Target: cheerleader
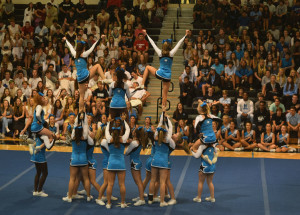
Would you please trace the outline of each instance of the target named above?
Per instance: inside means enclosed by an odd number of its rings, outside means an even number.
[[[45,183],[48,173],[47,160],[46,162],[45,151],[46,147],[44,142],[43,144],[40,138],[34,138],[36,144],[36,148],[40,148],[41,149],[37,152],[31,155],[31,162],[35,163],[36,173],[34,181],[34,187],[33,196],[47,197],[49,195],[42,191],[44,183]]]
[[[224,151],[224,148],[222,144],[225,140],[225,134],[228,129],[229,131],[230,125],[230,120],[228,115],[224,115],[222,118],[223,121],[221,126],[220,129],[220,142],[219,147],[220,145],[219,149],[222,151]]]
[[[76,181],[78,178],[78,176],[80,173],[83,179],[83,184],[87,194],[87,201],[91,201],[92,197],[90,195],[90,187],[89,172],[87,154],[87,144],[93,145],[93,142],[91,134],[89,134],[89,128],[87,122],[87,117],[85,114],[84,119],[79,119],[79,116],[77,116],[72,134],[71,136],[72,140],[72,152],[70,166],[70,176],[68,193],[67,197],[62,197],[63,201],[72,202],[72,198],[76,193],[74,192],[76,185]],[[77,123],[81,122],[82,124]]]
[[[219,118],[215,116],[210,114],[210,110],[208,105],[204,102],[202,103],[200,102],[197,109],[199,114],[196,118],[195,121],[194,127],[196,131],[200,138],[197,140],[193,146],[194,150],[198,150],[201,157],[201,152],[208,147],[206,145],[214,144],[212,145],[216,145],[217,141],[215,133],[213,130],[212,123],[213,120],[220,120]],[[208,159],[208,157],[203,155],[203,159]]]
[[[125,208],[128,206],[125,202],[125,196],[126,192],[125,183],[125,176],[126,172],[124,155],[125,145],[124,145],[129,137],[130,129],[125,119],[126,117],[123,116],[123,120],[124,126],[121,125],[121,118],[117,117],[114,121],[108,123],[105,133],[106,139],[108,143],[108,147],[107,149],[110,153],[107,168],[108,178],[107,197],[107,201],[106,208],[109,209],[111,208],[111,202],[112,190],[114,183],[116,175],[118,176],[121,198],[121,208]],[[123,131],[125,125],[125,133]],[[123,134],[123,136],[120,135]]]
[[[172,125],[169,119],[165,120],[164,111],[161,116],[161,121],[154,136],[155,140],[154,142],[155,148],[155,152],[152,160],[151,167],[151,179],[149,187],[149,196],[148,204],[153,204],[153,199],[155,184],[159,173],[160,191],[160,207],[169,206],[164,200],[166,187],[166,183],[168,175],[169,161],[169,156],[170,148],[175,149],[175,144],[171,137],[172,135]],[[164,124],[161,123],[163,120]]]
[[[116,117],[121,116],[122,113],[126,113],[127,111],[127,105],[125,99],[125,94],[127,97],[129,101],[131,96],[129,90],[129,88],[127,84],[123,82],[126,76],[123,69],[121,68],[117,68],[116,71],[113,76],[114,81],[110,84],[109,89],[109,97],[112,97],[110,104],[110,110],[109,108],[110,118],[113,119]]]
[[[229,150],[227,149],[234,151],[240,151],[242,150],[238,148],[241,147],[240,137],[240,133],[235,127],[235,122],[231,120],[229,130],[226,131],[225,136],[225,141],[222,143],[225,148],[225,150]]]
[[[276,151],[277,152],[285,152],[290,151],[288,146],[289,142],[289,134],[287,133],[287,129],[286,125],[282,125],[281,130],[281,132],[279,133],[277,133]],[[292,149],[291,151],[293,151]]]
[[[242,133],[241,143],[243,147],[242,146],[241,150],[245,149],[248,150],[252,150],[257,147],[256,140],[256,133],[252,128],[252,123],[250,122],[246,122],[246,130],[243,130]]]
[[[135,182],[138,187],[139,193],[139,198],[134,204],[134,206],[140,206],[145,204],[144,195],[144,191],[143,184],[141,178],[141,171],[142,163],[140,159],[140,154],[141,150],[146,148],[145,136],[144,131],[144,129],[141,125],[140,127],[136,127],[132,132],[133,140],[128,147],[125,154],[130,156],[130,160],[131,170],[132,176]]]
[[[79,112],[82,112],[84,107],[84,96],[86,89],[85,83],[88,83],[89,79],[94,77],[95,73],[97,72],[101,77],[104,81],[105,77],[103,71],[100,65],[98,64],[94,65],[93,67],[88,70],[87,68],[87,64],[86,60],[85,60],[94,49],[98,42],[98,41],[95,42],[89,50],[85,51],[85,47],[86,43],[84,41],[80,41],[77,45],[76,50],[74,48],[66,38],[64,36],[63,40],[66,40],[66,43],[69,48],[71,53],[75,59],[75,63],[77,71],[77,79],[79,86],[80,97],[79,98]]]
[[[172,46],[172,40],[168,39],[167,40],[163,40],[162,50],[159,49],[151,38],[147,35],[146,30],[144,30],[144,34],[146,34],[151,44],[158,55],[160,59],[160,65],[159,69],[157,69],[151,66],[146,66],[143,76],[143,78],[142,87],[143,87],[148,77],[149,72],[154,76],[159,79],[163,81],[162,106],[166,106],[167,96],[169,89],[171,79],[171,75],[172,71],[171,70],[173,62],[173,58],[179,48],[180,47],[189,31],[187,29],[186,31],[186,35],[177,43],[175,47],[171,50]]]
[[[264,151],[275,152],[276,145],[275,144],[275,136],[273,132],[271,131],[272,129],[271,124],[267,122],[265,132],[262,132],[261,137],[261,143],[258,143],[258,148],[259,146],[260,151]]]
[[[209,144],[205,150],[203,151],[199,147],[197,151],[192,150],[192,153],[195,158],[200,158],[202,154],[208,157],[208,159],[212,162],[208,162],[202,158],[201,159],[201,163],[199,173],[198,194],[199,195],[192,200],[196,202],[201,202],[201,197],[203,189],[203,185],[206,178],[210,193],[210,197],[205,198],[206,201],[215,202],[214,191],[213,178],[215,170],[215,166],[216,160],[214,160],[214,159],[216,155],[213,144]]]
[[[221,144],[220,146],[221,136],[221,129],[218,130],[218,125],[216,121],[213,121],[212,123],[212,127],[214,132],[216,136],[217,143],[216,144],[216,149],[217,147],[220,151],[224,151],[224,148]]]
[[[56,136],[48,129],[43,126],[47,124],[44,119],[44,112],[42,108],[42,107],[45,103],[44,94],[40,92],[35,95],[34,99],[35,103],[35,108],[34,112],[33,121],[31,125],[31,132],[36,138],[40,138],[44,143],[46,148],[49,150],[51,149],[53,145],[56,138]],[[43,145],[35,146],[35,144],[31,144],[29,145],[30,155],[31,153],[40,151],[43,147]]]
[[[100,191],[101,186],[97,183],[96,178],[96,174],[97,162],[93,155],[94,151],[95,144],[93,140],[92,143],[87,145],[87,153],[86,151],[88,162],[88,168],[89,166],[88,173],[90,181],[90,182],[99,193]],[[87,123],[89,127],[89,136],[91,137],[95,136],[96,126],[96,124],[92,123],[93,121],[93,115],[90,113],[88,113],[87,119]]]

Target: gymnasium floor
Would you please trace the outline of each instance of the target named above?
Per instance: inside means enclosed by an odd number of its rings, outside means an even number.
[[[49,194],[48,198],[33,197],[32,194],[35,171],[33,164],[29,161],[30,156],[27,150],[27,146],[0,144],[0,214],[52,214],[60,214],[64,215],[75,214],[128,214],[132,215],[139,214],[162,214],[167,215],[172,214],[208,214],[213,215],[218,214],[223,215],[232,214],[281,215],[300,214],[299,196],[300,190],[300,153],[285,154],[240,152],[222,152],[218,162],[214,180],[216,203],[196,203],[191,200],[197,195],[199,161],[190,156],[181,156],[182,151],[175,151],[171,159],[173,163],[173,168],[171,172],[171,178],[177,198],[177,205],[160,208],[158,203],[139,207],[130,206],[124,210],[116,206],[119,201],[113,202],[112,210],[108,210],[103,206],[96,205],[94,201],[88,203],[84,200],[75,200],[71,203],[62,202],[61,198],[66,195],[69,177],[69,165],[70,153],[65,151],[70,151],[70,147],[54,147],[52,151],[47,152],[48,168],[48,176],[44,188],[45,192]],[[127,172],[126,177],[126,201],[131,203],[131,199],[138,196],[138,190],[132,178],[129,167],[129,161],[126,157]],[[100,169],[102,156],[97,147],[95,156],[98,162],[97,179],[102,184],[102,173]],[[207,186],[205,185],[202,198],[207,197],[209,193]],[[113,196],[119,196],[119,191],[116,183],[113,192]],[[142,155],[141,159],[144,164],[148,156]],[[93,188],[92,194],[95,198],[98,194]],[[144,154],[149,154],[150,150],[146,150]],[[143,168],[142,177],[146,174]]]

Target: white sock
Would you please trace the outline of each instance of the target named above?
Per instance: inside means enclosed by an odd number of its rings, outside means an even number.
[[[50,150],[52,148],[54,141],[54,139],[50,144],[50,141],[48,137],[49,136],[43,135],[42,134],[41,138],[44,142],[47,149]]]
[[[200,155],[201,156],[203,152],[207,147],[206,145],[202,144],[200,145],[198,150],[201,150],[199,151]]]

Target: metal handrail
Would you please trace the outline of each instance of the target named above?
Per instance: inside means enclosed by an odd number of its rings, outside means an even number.
[[[176,35],[175,24],[175,20],[173,23],[173,30],[174,40],[172,41],[176,42]]]

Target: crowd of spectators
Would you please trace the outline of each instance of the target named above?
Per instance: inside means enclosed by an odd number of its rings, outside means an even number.
[[[281,130],[281,125],[287,125],[288,132],[295,133],[300,145],[300,101],[299,97],[300,87],[300,33],[299,29],[300,23],[300,1],[245,1],[235,0],[230,3],[226,0],[216,1],[209,0],[205,1],[197,0],[193,10],[194,28],[185,39],[183,47],[183,53],[185,68],[179,79],[180,93],[180,103],[190,107],[197,104],[199,99],[208,103],[213,114],[219,117],[229,116],[230,120],[237,124],[237,128],[245,128],[245,123],[250,121],[258,133],[257,139],[260,143],[260,134],[264,132],[267,123],[271,122],[272,130],[276,133]],[[204,25],[209,29],[203,29]],[[176,118],[176,122],[180,119]]]
[[[60,1],[52,0],[44,5],[40,2],[34,4],[30,2],[24,12],[24,20],[16,20],[15,17],[19,17],[11,0],[0,3],[1,18],[0,23],[0,97],[1,103],[0,118],[2,126],[1,136],[9,135],[15,137],[28,131],[33,116],[34,106],[33,96],[39,92],[45,93],[48,104],[44,107],[46,121],[58,128],[57,135],[64,140],[67,125],[74,123],[74,116],[78,111],[79,93],[77,89],[76,74],[76,69],[73,56],[61,38],[65,37],[75,48],[78,42],[85,42],[88,49],[98,40],[98,44],[87,60],[89,68],[96,64],[100,64],[105,74],[105,81],[96,76],[88,82],[84,99],[87,110],[94,116],[94,122],[101,121],[103,115],[107,115],[109,102],[108,93],[108,86],[113,80],[115,71],[118,67],[122,68],[126,75],[132,98],[128,103],[128,107],[133,116],[137,118],[142,112],[143,106],[150,95],[146,90],[139,88],[142,81],[142,76],[149,59],[149,45],[144,36],[143,30],[151,25],[152,21],[161,22],[167,10],[167,1],[161,0],[134,0],[128,9],[124,5],[114,6],[108,1],[98,9],[88,5],[82,0],[77,3],[67,0]],[[136,107],[136,111],[131,108]]]

